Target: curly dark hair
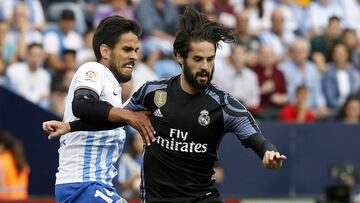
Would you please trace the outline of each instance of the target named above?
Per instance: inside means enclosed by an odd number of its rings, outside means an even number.
[[[175,41],[173,46],[174,50],[174,54],[180,54],[180,57],[187,58],[188,54],[190,50],[190,43],[196,41],[205,41],[213,43],[215,47],[215,49],[219,47],[219,42],[222,41],[231,43],[235,41],[233,29],[226,27],[223,25],[208,19],[205,14],[198,12],[195,8],[187,7],[184,13],[180,18],[179,22],[179,26]]]

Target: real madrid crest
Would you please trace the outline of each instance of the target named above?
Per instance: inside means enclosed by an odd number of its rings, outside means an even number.
[[[209,112],[207,110],[203,110],[200,112],[200,116],[198,117],[198,121],[200,125],[205,126],[206,126],[210,123],[210,119]]]
[[[166,104],[167,98],[167,92],[165,91],[159,90],[155,92],[154,98],[154,102],[157,107],[160,108]]]

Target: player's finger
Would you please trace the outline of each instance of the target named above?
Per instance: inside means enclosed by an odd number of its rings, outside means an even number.
[[[50,140],[53,140],[59,137],[60,137],[61,134],[57,131],[56,131],[52,133],[48,136],[49,141]]]
[[[55,131],[55,129],[47,122],[43,122],[42,126],[44,131]]]
[[[282,160],[286,160],[288,158],[284,155],[279,155],[281,156],[277,157],[277,159]]]
[[[145,126],[142,125],[141,128],[140,132],[141,131],[140,135],[141,134],[145,140],[145,144],[148,146],[151,145],[151,142],[147,131]]]
[[[149,122],[148,120],[148,124],[147,128],[148,126],[148,131],[150,138],[150,139],[152,142],[156,141],[156,138],[154,134],[156,133],[156,132],[151,124],[150,120]]]
[[[275,156],[275,152],[274,151],[270,151],[269,154],[269,160],[272,161],[273,161]]]

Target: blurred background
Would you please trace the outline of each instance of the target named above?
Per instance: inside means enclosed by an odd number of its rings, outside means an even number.
[[[242,146],[232,134],[225,135],[219,151],[219,161],[216,166],[218,185],[226,202],[258,203],[263,202],[325,203],[360,202],[360,189],[358,179],[360,164],[360,59],[360,0],[61,0],[0,0],[0,201],[12,200],[40,202],[54,202],[54,192],[55,174],[58,161],[57,149],[59,145],[58,141],[49,141],[41,129],[41,122],[51,119],[61,120],[68,87],[77,68],[83,63],[96,60],[91,47],[95,26],[104,18],[113,15],[120,15],[137,21],[143,29],[140,58],[133,72],[133,80],[122,85],[123,102],[146,81],[167,78],[177,75],[181,71],[173,57],[172,46],[178,24],[178,18],[189,5],[204,13],[211,19],[234,29],[237,43],[233,45],[223,43],[217,50],[215,70],[213,82],[243,102],[259,123],[264,135],[275,144],[288,158],[280,171],[269,171],[262,168],[261,162],[254,153]],[[123,196],[138,202],[139,167],[141,163],[141,146],[137,132],[129,128],[125,155],[119,159],[119,174],[113,182]]]

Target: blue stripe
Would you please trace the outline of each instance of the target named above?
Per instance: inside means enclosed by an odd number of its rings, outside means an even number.
[[[95,136],[95,132],[88,132],[84,154],[83,172],[83,182],[87,182],[90,181],[90,173],[89,175],[90,169],[91,156],[91,152],[93,144],[93,143]]]
[[[105,182],[111,182],[112,177],[110,175],[110,169],[112,169],[112,159],[116,146],[119,142],[120,136],[120,129],[114,129],[114,139],[112,139],[111,144],[108,151],[106,155],[106,164],[107,168],[105,176],[106,177]],[[121,145],[120,147],[122,147]]]
[[[96,171],[95,173],[96,181],[101,181],[101,157],[103,150],[105,146],[105,142],[106,140],[109,136],[109,131],[103,131],[102,133],[102,137],[101,137],[99,145],[97,150],[96,165]]]

